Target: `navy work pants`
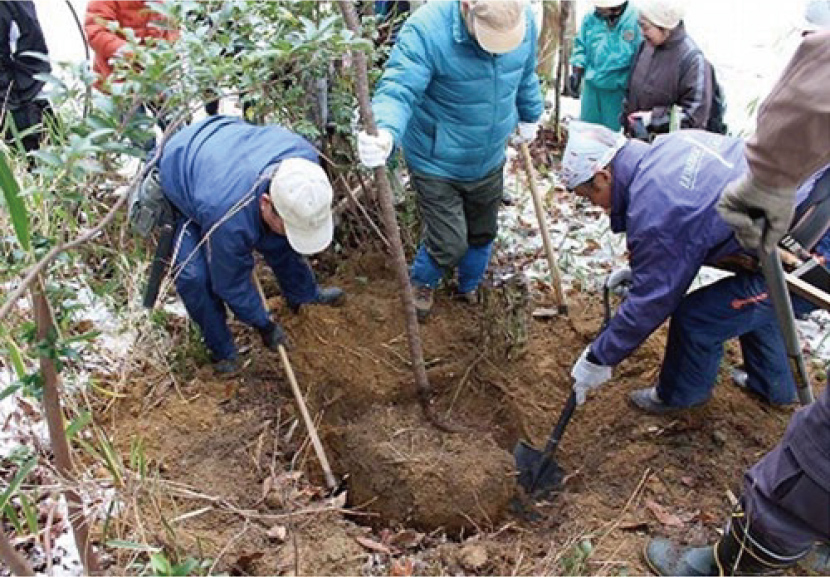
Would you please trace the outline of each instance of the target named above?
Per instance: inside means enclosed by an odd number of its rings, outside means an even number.
[[[772,404],[793,403],[796,397],[794,380],[787,363],[786,349],[766,287],[763,275],[743,273],[722,280],[687,295],[672,316],[665,356],[657,386],[658,397],[670,406],[683,407],[701,404],[708,400],[715,384],[726,341],[738,336],[748,377],[747,386]],[[806,314],[815,308],[810,303],[798,297],[791,297],[796,315]]]
[[[206,251],[206,243],[198,247],[203,233],[195,223],[182,220],[178,224],[177,237],[180,243],[175,262],[176,277],[175,284],[190,317],[198,325],[214,361],[235,358],[237,354],[235,343],[226,321],[227,316],[225,302],[213,291]],[[290,247],[286,237],[274,234],[268,234],[263,236],[256,247],[274,273],[284,296],[291,306],[314,301],[318,296],[318,287],[312,271],[305,259]],[[258,299],[260,295],[251,295]]]

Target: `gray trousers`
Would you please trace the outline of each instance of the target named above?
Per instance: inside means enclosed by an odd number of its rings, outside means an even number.
[[[797,412],[793,417],[780,443],[745,473],[745,487],[742,500],[748,523],[748,531],[776,553],[782,555],[796,555],[807,550],[817,541],[830,542],[830,387],[827,387],[813,404]]]
[[[468,248],[486,245],[495,239],[498,228],[497,218],[503,192],[503,166],[500,166],[481,180],[466,182],[452,180],[411,172],[411,182],[416,192],[424,228],[423,241],[428,253],[440,267],[446,270],[455,267],[466,253]]]

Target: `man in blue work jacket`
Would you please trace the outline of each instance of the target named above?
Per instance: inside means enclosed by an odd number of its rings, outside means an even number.
[[[226,304],[239,320],[257,329],[266,347],[274,351],[287,340],[281,325],[272,320],[253,279],[255,250],[260,252],[274,273],[290,309],[297,311],[302,304],[341,305],[346,297],[340,288],[320,288],[303,256],[320,252],[330,244],[333,233],[331,206],[332,190],[312,145],[296,134],[277,126],[253,126],[237,118],[214,116],[185,128],[173,136],[165,147],[159,163],[161,183],[165,195],[179,212],[174,273],[176,287],[190,316],[200,328],[218,373],[229,373],[237,370],[237,350],[226,320]]]
[[[458,295],[471,304],[477,301],[477,289],[485,274],[497,230],[497,217],[504,190],[503,168],[507,140],[518,126],[518,141],[533,141],[544,108],[536,68],[536,29],[530,9],[518,0],[462,0],[451,2],[430,2],[413,13],[402,28],[373,98],[373,111],[379,128],[376,137],[363,131],[357,136],[360,161],[369,168],[383,166],[396,143],[401,146],[417,197],[424,227],[423,240],[411,266],[410,275],[419,320],[424,321],[432,310],[434,290],[445,274],[458,267]]]
[[[607,326],[579,358],[572,372],[578,402],[583,402],[587,393],[611,379],[613,367],[631,354],[655,330],[671,316],[668,340],[660,374],[655,386],[632,392],[629,398],[640,410],[660,414],[705,403],[711,397],[726,340],[739,337],[747,375],[746,386],[770,404],[789,404],[795,401],[795,383],[788,365],[785,346],[761,272],[744,271],[686,295],[702,264],[720,264],[726,257],[749,256],[739,244],[732,229],[718,213],[715,206],[724,187],[747,172],[745,141],[692,129],[660,137],[651,145],[625,137],[600,125],[577,122],[572,124],[563,160],[564,185],[609,212],[612,231],[626,233],[632,284],[625,300]],[[799,203],[805,201],[827,168],[809,178],[798,190]],[[830,239],[826,233],[811,249],[824,256],[830,255]],[[794,311],[801,315],[815,308],[807,301],[793,296]]]

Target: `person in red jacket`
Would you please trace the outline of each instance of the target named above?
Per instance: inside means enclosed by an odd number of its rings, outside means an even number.
[[[163,39],[171,42],[177,40],[178,32],[173,29],[165,28],[162,16],[150,8],[150,2],[143,0],[93,0],[88,3],[84,24],[84,28],[90,45],[95,53],[93,70],[100,75],[95,86],[100,90],[104,89],[105,84],[112,71],[117,60],[128,55],[128,43],[123,33],[118,30],[111,30],[111,23],[117,23],[119,28],[132,30],[143,46],[151,39]]]

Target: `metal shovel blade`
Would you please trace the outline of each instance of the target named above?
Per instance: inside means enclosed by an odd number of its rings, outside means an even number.
[[[535,499],[541,499],[546,497],[552,492],[560,487],[566,473],[556,462],[551,454],[536,449],[524,441],[520,441],[514,448],[513,453],[518,473],[518,483],[528,495]]]
[[[576,407],[576,394],[572,391],[552,431],[543,451],[536,449],[524,441],[520,441],[514,449],[513,453],[518,473],[518,482],[528,495],[535,499],[541,499],[546,497],[554,490],[560,487],[565,476],[564,471],[555,461],[554,454]]]

